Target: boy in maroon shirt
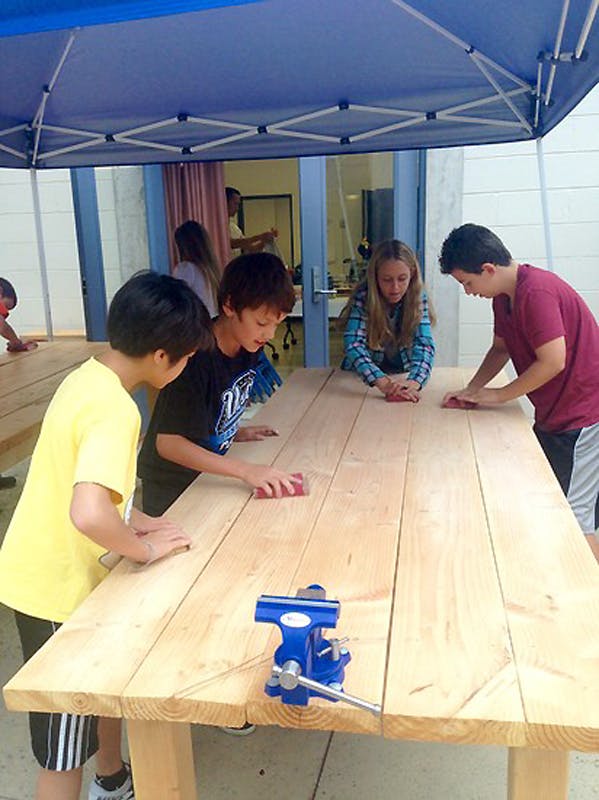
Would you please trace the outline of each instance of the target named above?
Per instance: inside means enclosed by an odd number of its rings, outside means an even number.
[[[529,265],[516,263],[499,238],[487,228],[472,224],[465,224],[451,232],[443,244],[439,262],[443,273],[452,275],[464,288],[466,294],[492,299],[494,318],[494,336],[492,345],[467,388],[446,394],[444,402],[451,398],[485,404],[504,403],[526,394],[535,408],[534,430],[579,523],[599,561],[599,542],[594,535],[599,522],[599,328],[591,311],[570,285],[553,273]],[[519,377],[500,388],[488,388],[487,384],[506,364],[510,358]]]

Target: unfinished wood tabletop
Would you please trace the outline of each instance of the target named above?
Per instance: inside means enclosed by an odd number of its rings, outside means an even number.
[[[202,476],[176,502],[169,513],[189,531],[195,543],[191,551],[137,571],[123,562],[5,689],[6,703],[12,709],[72,711],[130,718],[137,764],[163,742],[174,775],[189,737],[181,731],[191,722],[237,726],[248,720],[264,724],[373,733],[395,738],[506,745],[519,756],[510,760],[510,800],[536,798],[534,772],[546,768],[556,798],[563,798],[566,749],[599,750],[599,569],[518,404],[468,411],[441,409],[442,395],[465,381],[463,370],[437,369],[418,404],[389,404],[350,373],[298,369],[255,419],[279,428],[280,437],[234,446],[237,455],[308,475],[310,495],[278,501],[252,499],[247,487],[227,479]],[[298,587],[318,582],[342,604],[338,633],[348,637],[352,659],[346,671],[345,690],[384,707],[381,718],[344,704],[313,698],[307,707],[286,706],[262,692],[280,636],[270,625],[254,623],[254,606],[260,593],[294,595]],[[105,654],[127,640],[127,653],[106,667]],[[188,768],[181,767],[185,785],[193,781]],[[539,759],[538,748],[547,748],[546,762]]]
[[[384,732],[387,737],[466,742],[516,744],[523,741],[524,717],[502,595],[489,534],[484,498],[481,494],[469,423],[474,413],[486,418],[486,410],[471,412],[440,408],[444,392],[462,384],[460,371],[435,373],[414,412],[402,523],[384,713]]]
[[[311,404],[309,412],[299,422],[274,462],[281,469],[304,472],[310,482],[310,495],[278,501],[252,499],[242,510],[198,581],[193,586],[123,694],[123,711],[128,718],[174,720],[238,726],[246,722],[246,704],[254,668],[265,661],[264,651],[272,629],[253,621],[256,599],[261,593],[288,594],[294,574],[328,490],[347,439],[348,429],[362,403],[366,389],[341,374],[335,374]],[[176,661],[172,660],[172,652],[178,653]]]
[[[126,561],[121,562],[41,651],[36,654],[4,688],[5,703],[12,710],[58,711],[119,717],[124,715],[121,698],[125,688],[166,626],[194,582],[200,576],[250,496],[251,489],[236,481],[212,476],[202,476],[201,480],[192,485],[171,508],[168,515],[186,529],[194,541],[191,550],[140,569]],[[242,457],[264,463],[272,462],[330,374],[330,370],[297,371],[287,382],[287,392],[294,398],[291,404],[280,391],[254,420],[269,423],[279,430],[279,437],[234,445],[233,452]],[[123,641],[127,641],[127,649],[107,667],[106,657]],[[74,656],[65,659],[65,652]]]
[[[328,596],[341,602],[341,614],[337,628],[328,635],[347,637],[352,660],[347,667],[344,688],[349,693],[373,703],[382,704],[385,678],[388,633],[390,624],[402,502],[414,404],[404,404],[399,414],[397,406],[385,402],[380,392],[369,392],[359,410],[352,425],[347,425],[347,440],[329,490],[289,589],[292,595],[297,588],[316,583],[326,588]],[[264,663],[256,671],[248,699],[248,718],[255,723],[381,734],[381,720],[368,711],[318,698],[311,699],[308,707],[283,705],[279,698],[268,698],[264,692],[265,680],[269,677],[273,654],[280,641],[280,634],[276,628],[269,638],[264,655]],[[355,392],[360,385],[353,376],[344,376],[349,389]]]

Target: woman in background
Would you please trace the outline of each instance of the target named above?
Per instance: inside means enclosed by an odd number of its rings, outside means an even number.
[[[185,281],[202,300],[212,319],[218,315],[218,306],[217,297],[221,274],[215,255],[210,237],[204,226],[194,220],[188,220],[177,228],[174,235],[179,254],[180,262],[174,267],[174,276]]]

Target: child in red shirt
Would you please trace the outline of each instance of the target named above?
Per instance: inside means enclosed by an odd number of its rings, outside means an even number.
[[[595,532],[599,524],[599,350],[599,328],[591,311],[572,287],[554,273],[528,265],[515,262],[499,238],[487,228],[472,224],[466,224],[452,231],[443,244],[439,261],[442,273],[449,274],[464,286],[465,293],[492,299],[494,318],[494,337],[492,345],[466,389],[448,393],[443,401],[453,398],[486,404],[504,403],[526,394],[535,408],[534,430],[578,521],[599,561],[599,544]],[[487,384],[505,365],[510,358],[519,377],[500,388],[487,388]]]
[[[9,281],[4,278],[0,278],[0,335],[8,340],[7,350],[14,352],[34,349],[38,344],[34,341],[25,342],[19,338],[11,326],[6,321],[10,311],[14,309],[17,304],[17,296],[14,287]]]

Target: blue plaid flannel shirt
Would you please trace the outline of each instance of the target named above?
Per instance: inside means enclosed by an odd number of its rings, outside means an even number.
[[[367,341],[367,321],[366,298],[367,290],[365,286],[356,294],[344,333],[344,343],[345,357],[342,364],[342,369],[355,370],[368,385],[372,386],[377,379],[386,376],[381,367],[386,356],[383,348],[374,350],[369,347]],[[411,347],[401,347],[392,358],[393,367],[399,372],[408,372],[408,379],[416,381],[422,388],[429,378],[434,360],[435,348],[428,311],[428,305],[426,293],[422,291],[422,318],[414,334]],[[401,321],[401,313],[396,316],[396,324]]]

